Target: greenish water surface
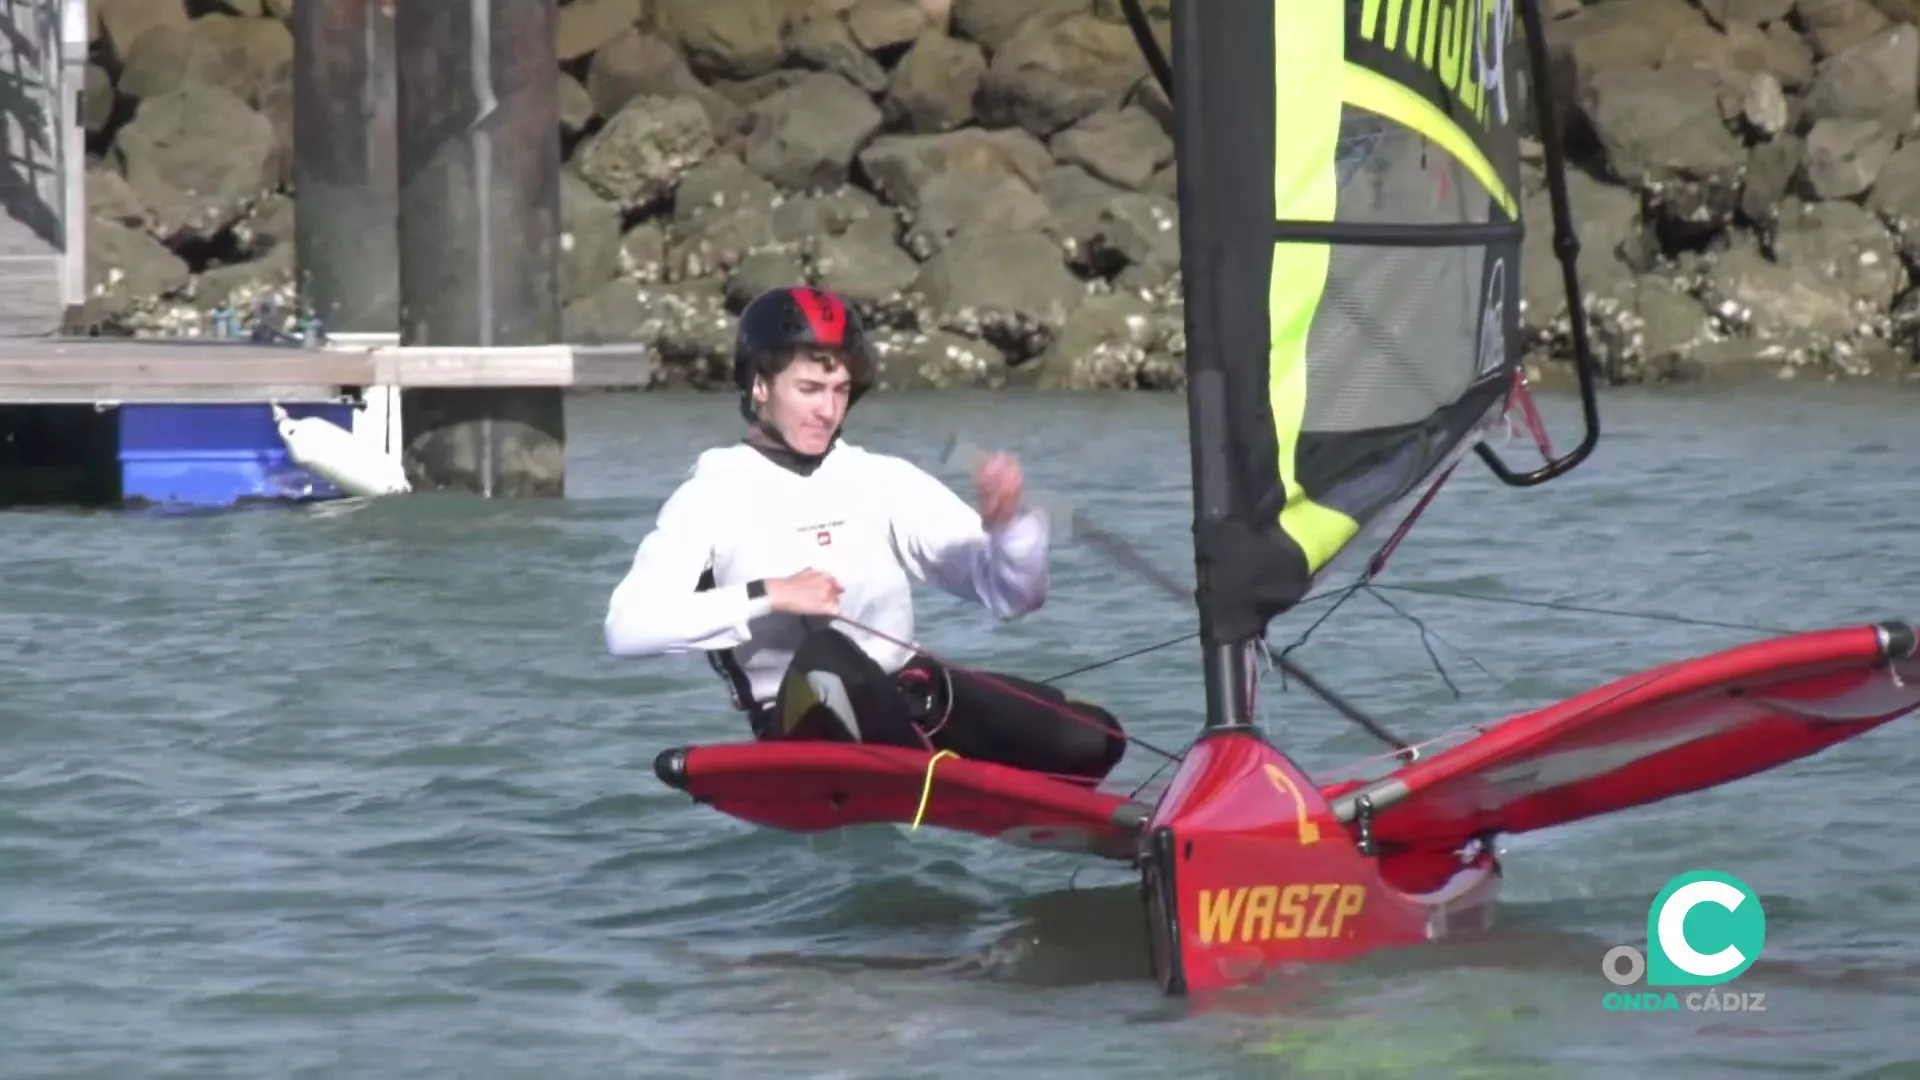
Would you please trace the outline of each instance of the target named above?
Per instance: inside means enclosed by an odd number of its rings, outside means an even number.
[[[1920,866],[1913,718],[1806,761],[1702,795],[1509,842],[1506,899],[1490,936],[1302,974],[1203,1011],[1161,999],[1147,980],[1141,910],[1124,868],[887,827],[808,839],[747,828],[661,787],[650,766],[662,746],[743,735],[702,660],[620,661],[603,655],[599,618],[638,538],[699,447],[737,436],[730,398],[608,395],[573,402],[570,497],[561,503],[418,497],[359,507],[182,515],[29,513],[0,516],[5,571],[0,616],[0,1077],[974,1077],[993,1067],[1063,1076],[1711,1076],[1920,1074]],[[1543,489],[1509,490],[1469,460],[1394,557],[1389,583],[1794,629],[1920,614],[1920,395],[1881,388],[1792,386],[1607,397],[1607,436],[1591,463]],[[1349,601],[1298,655],[1394,728],[1424,736],[1545,703],[1642,668],[1755,638],[1761,632],[1383,592],[1424,622],[1460,698],[1434,672],[1418,628],[1366,595]],[[1176,396],[941,395],[872,398],[856,412],[854,440],[934,467],[949,434],[1019,451],[1041,496],[1070,503],[1177,574],[1191,576],[1184,403]],[[1603,1011],[1599,957],[1614,943],[1643,943],[1647,901],[1674,874],[1701,866],[1739,873],[1767,900],[1768,950],[1738,987],[1767,993],[1764,1014],[1620,1015]],[[926,646],[958,660],[1042,677],[1188,632],[1192,613],[1081,543],[1059,549],[1051,604],[1012,626],[929,593],[922,606]],[[1203,710],[1190,643],[1072,680],[1163,746],[1191,737]],[[1312,768],[1328,768],[1379,750],[1303,693],[1264,690],[1263,722]],[[1571,402],[1547,409],[1563,443],[1576,437]],[[1118,780],[1143,781],[1157,762],[1134,752]],[[1281,643],[1306,625],[1305,611],[1274,626]]]

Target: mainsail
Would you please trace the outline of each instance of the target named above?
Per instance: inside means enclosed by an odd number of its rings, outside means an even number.
[[[1182,232],[1195,464],[1200,612],[1213,641],[1246,640],[1301,600],[1334,559],[1500,416],[1519,364],[1519,80],[1512,0],[1282,0],[1266,3],[1184,4],[1175,36]]]

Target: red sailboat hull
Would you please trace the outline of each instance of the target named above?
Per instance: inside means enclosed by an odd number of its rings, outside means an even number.
[[[1148,823],[1142,869],[1155,974],[1163,989],[1172,994],[1202,993],[1253,982],[1283,963],[1337,962],[1384,947],[1415,945],[1441,935],[1458,919],[1482,917],[1498,889],[1499,868],[1490,850],[1456,859],[1444,885],[1422,895],[1396,885],[1397,860],[1371,855],[1335,817],[1327,799],[1296,765],[1252,727],[1211,731],[1189,751],[1178,774]]]
[[[1199,993],[1251,982],[1288,963],[1340,961],[1382,948],[1412,945],[1485,918],[1502,874],[1489,845],[1499,834],[1527,832],[1653,803],[1778,767],[1874,729],[1920,707],[1920,637],[1908,623],[1885,623],[1787,636],[1657,668],[1488,727],[1473,740],[1379,778],[1321,787],[1253,728],[1210,731],[1187,752],[1168,790],[1152,805],[1048,777],[928,752],[840,743],[743,743],[671,749],[658,757],[655,770],[665,782],[726,813],[763,826],[803,832],[881,821],[956,830],[1015,844],[1086,853],[1137,864],[1141,869],[1157,978],[1170,993]]]

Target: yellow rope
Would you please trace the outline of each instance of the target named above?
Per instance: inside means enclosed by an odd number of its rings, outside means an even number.
[[[937,762],[944,757],[959,757],[951,751],[947,750],[941,750],[932,756],[928,764],[923,790],[919,805],[912,822],[910,831],[916,831],[920,826],[926,811],[930,797],[934,771]]]

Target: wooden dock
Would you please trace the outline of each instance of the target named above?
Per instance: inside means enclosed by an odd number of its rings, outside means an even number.
[[[330,344],[323,348],[212,340],[112,338],[0,338],[0,403],[24,405],[222,402],[308,402],[341,400],[364,388],[477,388],[646,389],[654,382],[656,359],[651,349],[639,344],[490,347],[361,345]]]

